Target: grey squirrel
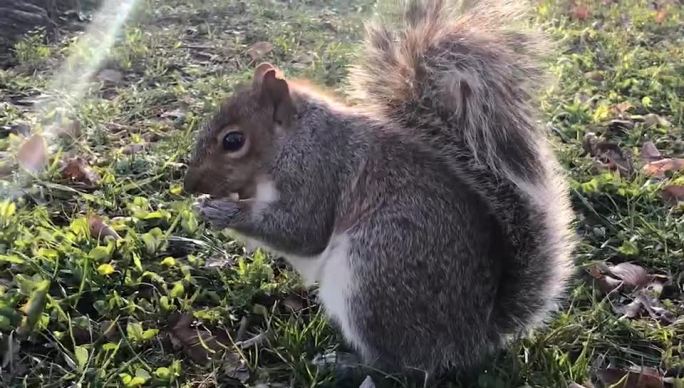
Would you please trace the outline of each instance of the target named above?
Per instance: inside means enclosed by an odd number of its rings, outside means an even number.
[[[562,295],[573,268],[571,256],[575,244],[570,225],[572,218],[566,186],[544,133],[535,120],[535,96],[543,85],[544,73],[540,60],[545,48],[543,36],[514,24],[523,14],[513,2],[487,1],[456,15],[446,0],[411,0],[406,3],[402,25],[394,30],[382,22],[369,25],[361,62],[351,69],[352,95],[360,102],[349,107],[299,81],[285,79],[278,68],[265,62],[256,68],[252,82],[237,89],[200,132],[184,182],[186,192],[211,195],[199,203],[199,214],[215,228],[230,228],[243,238],[284,256],[309,284],[319,283],[319,298],[327,314],[364,361],[390,371],[420,370],[429,375],[474,367],[513,338],[542,323]]]

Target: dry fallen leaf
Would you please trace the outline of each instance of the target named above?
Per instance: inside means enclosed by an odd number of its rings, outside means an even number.
[[[609,273],[614,277],[621,280],[625,286],[632,288],[639,288],[645,286],[651,282],[652,278],[644,268],[635,264],[629,263],[622,263],[608,267]]]
[[[600,289],[604,294],[607,294],[621,286],[623,284],[621,280],[612,277],[607,275],[604,270],[605,264],[601,263],[590,267],[588,271]]]
[[[122,152],[127,155],[130,155],[138,153],[144,151],[146,148],[146,144],[137,143],[133,143],[128,145],[122,149]]]
[[[88,216],[88,224],[90,233],[92,237],[99,239],[101,238],[112,237],[115,239],[119,239],[121,238],[116,231],[109,226],[105,224],[103,220],[99,216],[95,215]]]
[[[253,44],[246,50],[246,54],[247,54],[251,57],[252,61],[256,61],[262,58],[271,51],[273,50],[273,45],[270,43],[265,41],[261,41]]]
[[[32,173],[37,173],[41,171],[46,167],[48,160],[48,155],[47,144],[44,138],[40,134],[35,134],[25,141],[20,147],[17,154],[17,160],[22,168]]]
[[[296,294],[289,294],[282,302],[283,306],[284,306],[293,312],[297,312],[303,310],[305,307],[305,299],[300,296]]]
[[[223,373],[228,377],[239,381],[243,384],[249,380],[250,376],[250,372],[248,366],[242,358],[238,353],[231,352],[227,352],[223,359],[223,366],[222,364]]]
[[[99,175],[89,168],[87,161],[80,157],[75,157],[66,161],[62,169],[62,176],[66,179],[92,186],[96,185],[100,179]]]
[[[634,128],[634,124],[632,121],[619,119],[614,119],[610,121],[608,125],[608,129],[612,132],[621,132],[626,133],[630,130]]]
[[[633,170],[633,166],[631,160],[616,143],[604,141],[599,141],[594,135],[594,138],[589,137],[585,137],[585,150],[588,150],[590,155],[594,157],[598,165],[601,169],[605,169],[617,171],[623,176],[628,176],[632,174]]]
[[[653,319],[667,325],[671,324],[676,320],[674,314],[665,308],[659,299],[663,289],[663,285],[657,281],[653,281],[647,288],[643,288],[633,293],[633,299],[629,304],[622,306],[617,306],[615,311],[622,315],[620,319],[633,319],[644,315],[644,312]]]
[[[81,128],[81,123],[76,120],[71,120],[64,122],[55,129],[55,134],[62,138],[70,138],[72,139],[80,137],[82,133]]]
[[[588,268],[589,274],[594,278],[595,282],[602,292],[608,295],[619,295],[618,299],[612,304],[615,312],[621,315],[620,319],[631,319],[641,317],[647,313],[653,319],[666,324],[674,323],[674,315],[662,305],[659,298],[665,286],[670,280],[668,276],[656,274],[649,274],[647,270],[640,266],[630,263],[621,263],[613,266],[605,263],[598,263]],[[630,303],[623,304],[626,299]]]
[[[670,122],[664,118],[658,115],[652,113],[645,115],[643,118],[644,124],[648,127],[652,127],[657,126],[666,127],[666,128],[671,126]]]
[[[183,313],[171,327],[169,335],[174,347],[182,351],[195,362],[199,364],[206,364],[209,360],[210,352],[214,353],[220,350],[222,347],[216,340],[212,333],[202,328],[195,327],[193,314]]]
[[[625,291],[637,290],[648,286],[655,282],[664,282],[668,280],[661,275],[649,274],[647,270],[638,265],[630,263],[622,263],[614,265],[601,262],[593,265],[588,269],[589,274],[594,278],[601,289],[606,293],[610,292],[619,287]]]
[[[634,107],[630,102],[625,101],[617,104],[613,106],[613,110],[619,115],[626,113],[628,111]]]
[[[656,23],[661,24],[667,19],[668,13],[666,8],[662,8],[656,13],[655,18]]]
[[[0,129],[3,133],[3,137],[11,134],[15,134],[24,137],[29,137],[31,133],[31,128],[28,124],[22,123],[19,123],[8,126],[4,126],[0,127]]]
[[[576,20],[583,21],[589,18],[590,14],[590,10],[586,4],[574,4],[571,10],[570,14],[572,18]]]
[[[218,269],[231,267],[235,265],[235,261],[231,258],[226,255],[222,254],[219,254],[208,257],[205,263],[205,268],[218,268]]]
[[[676,205],[680,203],[680,202],[684,202],[684,185],[668,185],[663,188],[661,193],[663,200],[671,204]]]
[[[97,75],[97,79],[101,81],[116,84],[120,83],[123,79],[123,74],[119,71],[111,69],[102,69]]]
[[[615,368],[608,368],[597,371],[597,375],[602,383],[608,386],[619,388],[663,388],[665,387],[662,373],[654,368],[643,367],[641,368],[632,368],[626,370]]]
[[[653,142],[647,140],[642,146],[640,155],[642,160],[646,162],[650,162],[662,159],[663,157],[662,155]]]
[[[631,319],[639,317],[641,315],[644,305],[643,301],[641,297],[637,297],[631,302],[625,305],[621,306],[616,306],[615,311],[621,315],[620,319]]]
[[[603,74],[599,71],[590,71],[585,73],[585,78],[595,82],[600,82],[604,80],[604,78]]]
[[[596,146],[600,141],[594,132],[589,132],[585,134],[583,139],[582,146],[584,151],[591,156],[595,156],[597,151],[596,150]]]
[[[175,349],[181,350],[196,363],[204,365],[212,359],[222,358],[223,364],[223,371],[228,377],[239,380],[243,383],[249,379],[250,375],[249,370],[243,359],[235,352],[229,351],[232,346],[230,339],[224,332],[218,331],[214,333],[204,326],[196,324],[194,317],[191,313],[183,313],[173,318],[168,335]]]
[[[99,330],[102,334],[104,338],[111,342],[116,342],[120,339],[121,335],[118,329],[116,321],[106,320],[99,323]]]
[[[143,133],[142,137],[145,142],[149,143],[153,143],[158,141],[162,139],[162,137],[159,133],[155,132],[148,132],[144,134]]]
[[[643,172],[647,175],[653,177],[664,178],[666,173],[670,171],[680,171],[684,170],[684,159],[680,158],[666,158],[647,163],[643,168]]]
[[[175,109],[170,111],[166,111],[160,114],[159,118],[167,118],[173,120],[185,117],[186,116],[185,112],[180,109]]]

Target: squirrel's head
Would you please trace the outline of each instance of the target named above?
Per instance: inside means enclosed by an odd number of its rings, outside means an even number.
[[[251,85],[244,86],[227,99],[199,135],[184,181],[184,188],[187,193],[206,194],[216,197],[227,197],[237,193],[241,198],[253,197],[257,181],[261,175],[265,173],[275,153],[276,141],[292,124],[296,115],[296,108],[287,83],[280,75],[278,69],[267,63],[257,66]]]

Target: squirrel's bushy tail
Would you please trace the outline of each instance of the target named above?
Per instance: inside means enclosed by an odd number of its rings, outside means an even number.
[[[361,62],[351,70],[352,95],[367,105],[410,128],[444,128],[445,124],[455,130],[425,134],[431,137],[439,137],[443,145],[455,141],[467,147],[467,151],[477,160],[501,172],[526,175],[526,169],[534,169],[534,140],[539,137],[539,131],[534,122],[534,99],[540,92],[545,80],[540,59],[546,52],[546,42],[540,34],[526,29],[520,22],[525,14],[524,1],[483,1],[461,12],[445,0],[411,0],[406,3],[402,26],[393,30],[390,23],[377,23],[367,26],[367,39]]]
[[[493,319],[498,332],[510,334],[538,323],[562,292],[570,274],[573,239],[569,226],[572,219],[565,185],[558,172],[557,164],[546,142],[545,133],[536,122],[537,98],[545,85],[545,74],[542,59],[549,50],[543,35],[524,26],[524,1],[487,0],[460,12],[445,0],[408,0],[400,26],[391,27],[387,22],[368,25],[365,49],[358,65],[351,70],[352,96],[357,98],[361,105],[402,125],[453,162],[454,169],[491,204],[492,211],[500,220],[513,250],[512,258],[500,286],[498,304]]]

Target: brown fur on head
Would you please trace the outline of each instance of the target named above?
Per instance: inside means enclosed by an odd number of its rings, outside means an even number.
[[[256,67],[251,85],[243,86],[224,102],[218,111],[199,135],[195,150],[185,177],[184,188],[187,193],[209,194],[215,197],[227,197],[236,192],[241,198],[253,197],[257,179],[263,174],[273,155],[276,137],[290,126],[296,113],[296,109],[287,81],[281,77],[277,68],[270,64],[264,63]]]

